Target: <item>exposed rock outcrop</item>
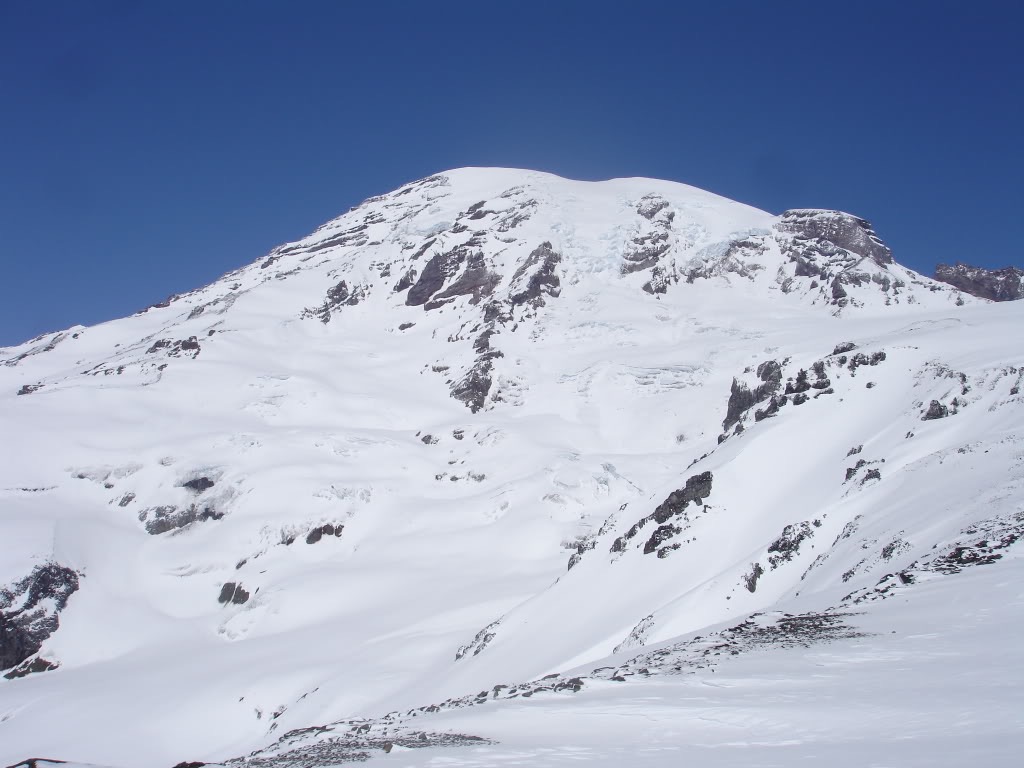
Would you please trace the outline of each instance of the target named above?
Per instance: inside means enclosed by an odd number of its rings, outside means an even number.
[[[494,638],[500,625],[500,620],[491,623],[478,632],[470,643],[460,647],[456,652],[455,659],[457,661],[470,654],[477,655],[483,651]]]
[[[786,210],[776,226],[779,231],[794,235],[795,244],[804,256],[813,260],[817,257],[835,258],[844,252],[858,258],[869,258],[881,267],[893,263],[892,252],[876,234],[868,221],[844,212],[813,209]]]
[[[796,278],[811,278],[811,288],[818,287],[833,304],[844,307],[854,301],[848,290],[850,286],[874,285],[892,301],[905,286],[901,280],[890,277],[888,267],[893,264],[892,253],[877,235],[866,220],[838,211],[810,209],[798,209],[784,212],[775,226],[775,238],[779,243],[782,253],[794,266],[794,277],[784,281],[783,291],[793,290],[792,280]]]
[[[215,485],[215,481],[208,477],[204,476],[201,476],[182,483],[182,487],[186,488],[196,494],[200,494],[207,490]]]
[[[491,358],[482,356],[477,360],[466,374],[450,388],[452,397],[462,402],[474,413],[480,411],[485,404],[492,385],[492,373],[493,363]]]
[[[693,503],[703,508],[704,500],[712,493],[713,475],[708,471],[689,477],[683,487],[673,492],[657,507],[653,513],[639,520],[613,542],[610,551],[614,553],[624,551],[629,541],[638,535],[641,529],[652,521],[659,524],[644,545],[643,550],[644,554],[657,553],[659,557],[664,557],[678,545],[662,546],[670,539],[683,532],[691,521],[686,510],[689,504]]]
[[[922,421],[933,420],[944,418],[949,415],[949,408],[937,400],[932,400],[926,412],[922,415],[921,419]]]
[[[756,591],[758,579],[764,574],[764,570],[758,561],[751,564],[750,572],[743,576],[743,584],[748,591],[752,593]]]
[[[621,270],[623,275],[658,267],[662,259],[672,248],[672,226],[675,215],[668,202],[658,195],[650,194],[642,198],[637,204],[636,211],[644,220],[639,228],[625,245]]]
[[[544,242],[530,253],[514,274],[510,283],[509,296],[511,303],[515,306],[526,304],[536,307],[544,305],[544,296],[557,297],[560,292],[560,280],[556,270],[562,256],[553,250],[551,242]]]
[[[778,538],[770,544],[767,550],[769,563],[772,570],[790,561],[799,553],[801,543],[814,535],[814,530],[822,524],[818,519],[813,521],[806,521],[786,526]]]
[[[151,354],[161,352],[169,357],[182,357],[182,356],[194,358],[198,356],[201,350],[201,346],[198,341],[196,336],[191,336],[187,339],[181,340],[160,339],[154,342],[147,350],[147,354]]]
[[[312,529],[307,535],[305,540],[307,544],[313,544],[318,542],[326,536],[340,537],[344,529],[344,525],[340,524],[336,524],[327,523]]]
[[[481,296],[491,293],[497,280],[486,271],[482,253],[471,251],[468,243],[432,256],[424,266],[418,278],[410,288],[406,297],[406,304],[410,306],[424,306],[428,310],[442,305],[447,300],[459,295],[471,294],[478,302]],[[442,292],[447,281],[458,273],[463,264],[468,261],[468,265],[462,275],[448,289]]]
[[[315,318],[326,324],[330,321],[333,315],[344,306],[355,306],[365,298],[367,291],[365,286],[358,285],[350,287],[345,280],[341,280],[328,290],[324,302],[318,307],[307,308],[302,314],[302,318]]]
[[[468,255],[464,271],[445,289],[432,295],[430,299],[424,303],[424,309],[429,310],[437,308],[460,296],[470,296],[470,304],[476,304],[492,293],[500,280],[500,276],[488,270],[482,253],[475,252]],[[410,297],[414,292],[410,290]],[[424,285],[424,290],[429,287]]]
[[[249,599],[250,593],[242,587],[241,583],[230,582],[223,584],[218,597],[218,602],[222,604],[245,604]]]
[[[1024,299],[1024,270],[1010,266],[1000,269],[989,269],[967,265],[958,261],[955,265],[939,264],[936,268],[934,279],[949,284],[970,295],[995,301],[1010,301]]]
[[[148,534],[157,535],[183,528],[195,522],[221,519],[225,514],[211,505],[202,505],[193,504],[181,509],[172,505],[166,505],[148,508],[141,511],[138,516]]]
[[[4,674],[4,678],[11,680],[25,677],[29,675],[53,670],[59,668],[60,664],[41,657],[37,657],[25,661],[14,667]]]
[[[778,392],[782,379],[782,368],[779,362],[774,360],[769,360],[759,365],[757,369],[757,375],[761,383],[752,390],[745,384],[734,378],[727,407],[727,413],[722,425],[725,432],[740,419],[741,415],[754,405],[768,399]]]

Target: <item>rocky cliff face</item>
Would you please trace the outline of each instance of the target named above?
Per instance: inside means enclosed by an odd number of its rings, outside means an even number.
[[[80,588],[78,575],[70,569],[52,563],[34,568],[31,573],[8,587],[0,589],[0,671],[9,670],[5,676],[10,679],[37,671],[53,670],[58,665],[43,659],[35,659],[33,663],[26,663],[59,627],[58,614],[66,607],[69,597]]]
[[[964,292],[977,297],[997,301],[1012,301],[1024,298],[1024,270],[1014,267],[1007,267],[1000,269],[989,269],[967,265],[958,261],[955,265],[939,264],[934,275],[935,280],[951,285]]]
[[[802,243],[819,254],[846,263],[862,259],[870,259],[880,268],[894,262],[891,251],[880,239],[866,220],[843,212],[812,209],[795,209],[784,212],[776,226],[779,231],[790,233],[798,243]]]
[[[888,274],[888,268],[893,262],[891,251],[880,239],[866,220],[843,212],[811,209],[787,210],[775,225],[775,230],[788,236],[779,238],[782,251],[795,266],[794,276],[817,278],[833,303],[840,306],[847,306],[851,301],[856,303],[848,288],[874,285],[885,295],[887,302],[898,296],[906,284],[906,280]]]

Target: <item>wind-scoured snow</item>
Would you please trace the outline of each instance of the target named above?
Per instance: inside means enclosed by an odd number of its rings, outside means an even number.
[[[0,474],[0,658],[0,764],[45,757],[111,766],[170,766],[181,761],[228,762],[249,754],[253,765],[333,765],[366,757],[396,765],[607,764],[789,765],[804,758],[840,764],[961,765],[970,758],[1007,762],[1021,745],[1019,539],[1024,533],[1024,306],[982,301],[902,267],[866,221],[840,212],[798,210],[775,216],[684,185],[646,179],[580,182],[518,169],[460,169],[424,179],[374,199],[214,283],[121,320],[44,336],[0,352],[0,416],[6,445]]]

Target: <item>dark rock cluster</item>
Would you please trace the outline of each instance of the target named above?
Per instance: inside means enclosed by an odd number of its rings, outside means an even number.
[[[426,263],[416,279],[409,287],[405,303],[409,306],[423,306],[427,310],[439,307],[458,296],[470,295],[474,304],[492,292],[498,281],[498,276],[487,269],[482,252],[473,250],[469,244],[461,244],[447,251],[433,255]],[[465,263],[461,275],[449,285],[447,289],[442,290],[448,280],[458,274]],[[402,279],[394,290],[401,290]]]
[[[667,231],[656,231],[642,235],[638,235],[628,243],[623,258],[622,274],[628,274],[656,266],[660,259],[670,249],[670,237]]]
[[[858,367],[865,366],[876,366],[881,362],[886,360],[887,354],[883,351],[876,351],[869,356],[863,353],[857,353],[850,358],[848,363],[845,356],[841,356],[837,359],[840,365],[846,365],[852,374],[855,374]]]
[[[147,350],[148,354],[160,352],[169,357],[179,357],[183,356],[193,358],[197,357],[201,350],[201,346],[198,341],[196,336],[190,336],[188,339],[182,340],[161,339],[154,342]]]
[[[769,399],[779,390],[782,380],[782,366],[778,361],[770,360],[760,364],[757,369],[757,375],[761,382],[752,390],[745,384],[734,378],[727,407],[726,417],[723,421],[723,430],[726,432],[739,421],[741,416],[754,405]],[[777,412],[778,405],[774,408]]]
[[[479,631],[471,642],[459,648],[456,653],[455,660],[457,661],[470,654],[477,655],[483,651],[496,635],[500,621],[495,621],[490,624]]]
[[[451,387],[451,394],[453,398],[462,402],[469,408],[471,412],[476,413],[483,408],[492,385],[492,373],[493,365],[492,358],[478,358],[468,372],[456,383]]]
[[[215,485],[215,481],[205,476],[201,476],[182,483],[182,487],[183,487],[197,494],[201,494],[202,493]]]
[[[353,722],[299,729],[288,733],[268,749],[255,752],[247,756],[227,761],[223,765],[229,768],[307,768],[311,766],[329,766],[366,762],[376,753],[388,754],[397,746],[407,749],[438,748],[491,744],[488,740],[476,736],[457,733],[401,730],[382,728],[375,722]]]
[[[502,352],[492,346],[491,339],[496,333],[496,323],[505,319],[496,303],[491,301],[485,309],[485,322],[483,328],[473,341],[473,348],[477,356],[467,372],[458,380],[451,382],[450,392],[453,398],[462,402],[469,408],[471,412],[476,413],[483,408],[491,391],[493,380],[492,374],[494,361],[504,356]],[[481,329],[477,327],[474,332]]]
[[[949,414],[949,407],[936,400],[932,400],[927,410],[921,417],[921,421],[935,420],[947,417]]]
[[[513,309],[517,307],[536,309],[544,305],[547,298],[558,296],[561,288],[558,267],[562,259],[549,242],[542,243],[529,254],[512,275],[507,303],[492,296],[502,277],[488,266],[481,247],[488,232],[479,230],[468,240],[430,257],[420,270],[412,266],[394,286],[395,292],[407,291],[405,302],[407,306],[421,306],[427,311],[437,309],[461,297],[469,297],[469,304],[484,303],[483,322],[471,331],[476,358],[460,377],[449,380],[451,395],[476,413],[484,407],[492,391],[494,362],[504,354],[493,346],[491,339],[498,331],[498,326],[511,322]],[[454,234],[469,230],[464,221],[473,221],[497,215],[482,201],[470,206],[451,230]],[[535,205],[535,201],[527,201],[512,212],[516,222],[501,221],[512,226],[527,217],[526,210]],[[412,258],[416,260],[427,253],[437,240],[433,238],[420,248]],[[517,190],[510,190],[504,197],[515,197]],[[452,341],[468,338],[460,332]],[[401,330],[412,327],[412,323],[402,323]]]
[[[812,645],[865,636],[862,632],[846,622],[853,614],[833,611],[798,614],[767,614],[755,613],[737,625],[637,655],[619,666],[598,668],[582,680],[594,678],[626,683],[632,677],[691,674],[701,670],[712,669],[732,657],[766,648],[808,647]]]
[[[58,663],[39,657],[24,661],[4,674],[4,678],[12,680],[24,677],[30,674],[54,670],[60,667]]]
[[[880,266],[891,264],[893,259],[890,249],[880,240],[868,221],[844,212],[812,209],[793,209],[783,213],[776,229],[795,235],[796,241],[802,245],[808,256],[822,256],[831,257],[842,251],[859,258],[869,258]]]
[[[759,422],[777,415],[781,408],[789,403],[798,406],[820,396],[834,394],[831,381],[826,372],[826,367],[833,365],[831,360],[819,360],[810,367],[816,377],[811,381],[809,370],[800,369],[795,377],[789,377],[782,392],[783,365],[789,361],[780,362],[771,360],[759,365],[756,372],[761,382],[753,390],[746,384],[738,379],[733,379],[726,417],[723,422],[723,432],[717,440],[720,444],[732,435],[742,433],[745,429],[743,420],[746,413],[758,403],[768,401],[767,406],[754,411],[754,421]],[[841,357],[842,364],[846,362],[846,357]]]
[[[149,534],[158,535],[174,530],[183,528],[195,522],[221,519],[225,514],[209,504],[204,505],[192,504],[185,508],[179,508],[173,505],[166,505],[147,508],[139,513],[138,518]]]
[[[774,570],[783,564],[790,561],[799,553],[801,543],[812,537],[816,528],[821,527],[821,523],[818,519],[813,521],[806,521],[786,526],[780,536],[770,544],[767,550],[770,567]]]
[[[886,359],[886,353],[882,350],[867,354],[858,352],[851,357],[844,353],[856,348],[852,342],[844,342],[837,345],[831,354],[813,363],[809,369],[799,369],[794,377],[788,377],[783,390],[782,383],[784,366],[788,365],[789,359],[779,362],[772,359],[763,363],[755,370],[760,381],[752,390],[749,385],[737,378],[733,379],[726,416],[723,422],[723,432],[718,439],[719,443],[745,430],[746,413],[759,403],[767,401],[767,405],[754,411],[754,423],[776,416],[782,407],[790,403],[796,407],[813,399],[834,394],[833,381],[828,374],[829,369],[847,367],[852,376],[860,366],[875,366]],[[752,372],[749,367],[744,373]]]
[[[0,591],[0,671],[20,665],[39,651],[43,642],[59,628],[58,614],[65,608],[69,599],[79,588],[79,575],[72,569],[53,563],[36,566],[26,577]],[[42,671],[42,665],[37,665],[23,672]]]
[[[638,520],[623,535],[616,538],[610,549],[612,553],[624,551],[628,542],[638,535],[641,529],[651,522],[657,522],[658,526],[645,543],[643,550],[644,554],[657,553],[659,557],[665,557],[670,550],[663,545],[669,540],[681,533],[691,521],[686,511],[689,504],[694,503],[703,507],[705,499],[712,493],[713,476],[710,470],[687,478],[684,487],[672,492],[651,514]]]
[[[1012,266],[999,269],[987,269],[958,262],[954,265],[940,264],[936,267],[934,278],[939,281],[953,286],[970,295],[995,301],[1010,301],[1024,299],[1024,270]]]
[[[754,593],[756,590],[758,579],[764,574],[764,570],[759,562],[751,563],[751,568],[748,574],[743,577],[743,583],[745,587],[749,592]]]
[[[625,275],[645,270],[652,269],[652,278],[643,288],[649,293],[664,293],[668,284],[675,281],[675,276],[661,262],[672,246],[672,234],[675,215],[667,201],[657,195],[652,194],[646,196],[639,201],[636,208],[637,212],[644,220],[641,227],[625,245],[621,274]]]
[[[422,292],[424,310],[428,311],[439,307],[461,296],[470,296],[470,304],[477,304],[483,299],[491,295],[500,280],[500,276],[488,269],[482,252],[471,252],[465,257],[466,265],[462,273],[443,290],[438,291],[440,284],[424,280],[425,277],[437,276],[427,271],[436,260],[444,258],[445,254],[437,256],[429,262],[418,282],[410,289],[407,299],[407,304],[416,304],[420,297],[418,291]],[[457,249],[452,253],[461,253],[461,249]],[[416,296],[416,301],[411,300]]]
[[[645,218],[652,221],[658,213],[669,207],[669,203],[660,196],[654,194],[650,194],[643,197],[638,203],[636,208],[638,213]]]
[[[218,602],[222,604],[245,604],[249,599],[250,593],[242,587],[241,583],[228,582],[222,585],[218,598]]]
[[[885,463],[885,459],[869,461],[864,459],[858,459],[854,466],[845,468],[845,477],[843,482],[845,483],[853,479],[860,473],[861,469],[869,465]],[[874,467],[866,470],[860,481],[862,485],[870,480],[881,480],[880,468]]]
[[[691,502],[703,505],[703,500],[711,494],[713,480],[713,476],[710,470],[688,478],[683,488],[674,491],[654,510],[653,519],[660,524],[681,514]]]
[[[305,309],[301,315],[302,319],[315,318],[326,324],[331,320],[332,316],[344,306],[354,306],[360,303],[367,295],[367,287],[360,285],[350,287],[344,279],[328,289],[324,302],[319,306]]]
[[[592,550],[596,547],[596,538],[586,538],[576,543],[575,548],[575,552],[571,555],[566,570],[570,570],[581,561],[585,553]]]
[[[843,603],[856,604],[890,597],[903,588],[917,583],[923,575],[932,574],[952,575],[974,566],[993,564],[1004,557],[1005,550],[1024,539],[1024,511],[1019,511],[1010,515],[982,520],[961,531],[956,540],[936,548],[934,553],[912,563],[898,572],[885,574],[873,587],[853,592],[843,598]]]
[[[319,542],[325,536],[341,537],[345,525],[340,524],[336,524],[327,523],[311,529],[305,538],[306,544],[313,544]]]
[[[517,306],[527,304],[535,308],[544,305],[544,296],[557,297],[560,292],[560,280],[556,269],[561,260],[561,255],[553,250],[550,242],[544,242],[530,253],[513,275],[511,282],[510,300],[513,306]]]
[[[793,210],[784,212],[776,227],[776,237],[785,256],[795,265],[794,272],[795,278],[811,278],[811,288],[818,288],[837,306],[843,307],[852,301],[847,290],[849,286],[875,285],[885,294],[887,304],[897,296],[904,283],[874,269],[864,269],[866,261],[884,269],[893,263],[891,251],[878,237],[866,220],[838,211],[816,210]],[[784,292],[793,289],[784,284]]]

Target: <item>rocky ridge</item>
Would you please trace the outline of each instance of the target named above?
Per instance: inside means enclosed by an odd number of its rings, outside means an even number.
[[[1024,270],[1011,266],[1000,269],[990,269],[972,266],[958,261],[955,265],[938,264],[934,276],[935,280],[951,285],[967,294],[994,301],[1012,301],[1024,298]]]

